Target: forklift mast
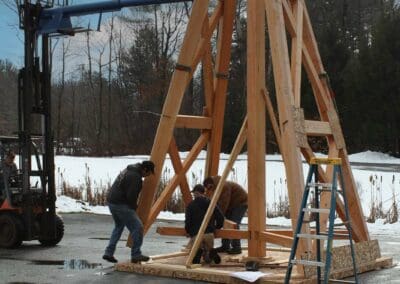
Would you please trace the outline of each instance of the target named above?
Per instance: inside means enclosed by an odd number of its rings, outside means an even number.
[[[20,26],[24,31],[24,67],[20,71],[18,81],[18,103],[19,125],[18,135],[20,146],[20,163],[22,178],[22,190],[23,200],[22,213],[24,221],[26,225],[26,239],[32,239],[33,235],[32,229],[34,220],[33,207],[33,199],[30,181],[32,177],[40,177],[42,190],[41,201],[42,210],[46,213],[46,220],[42,221],[47,223],[47,232],[41,232],[42,236],[55,236],[55,206],[56,196],[54,172],[54,161],[53,136],[51,122],[51,97],[49,55],[49,36],[44,33],[41,37],[41,55],[38,54],[39,46],[38,42],[39,38],[36,31],[38,17],[42,8],[39,2],[35,4],[26,1],[20,8]],[[32,136],[38,136],[42,138],[41,148],[43,166],[34,172],[32,169]],[[33,133],[33,129],[37,129],[37,123],[40,123],[40,133]]]

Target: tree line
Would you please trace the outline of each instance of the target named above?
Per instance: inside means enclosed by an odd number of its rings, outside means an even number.
[[[107,22],[102,33],[103,40],[99,45],[94,31],[79,35],[80,44],[78,53],[72,49],[75,38],[59,38],[52,51],[59,56],[53,59],[52,116],[58,154],[98,155],[148,154],[151,149],[163,104],[174,68],[190,10],[190,4],[182,3],[131,9],[122,15],[112,15]],[[329,77],[349,153],[370,150],[380,151],[400,156],[400,77],[400,9],[393,0],[310,0],[306,1],[323,62]],[[246,101],[246,1],[238,0],[234,29],[222,151],[229,153],[245,115]],[[17,129],[17,69],[8,60],[1,60],[0,65],[0,135],[9,134]],[[184,98],[180,114],[202,114],[204,104],[202,78],[202,72],[196,72]],[[307,119],[318,119],[310,84],[303,80],[302,93],[302,105]],[[176,129],[176,139],[181,151],[188,150],[197,136],[196,130]],[[267,48],[267,86],[273,99],[274,93],[271,57]],[[271,153],[279,151],[270,125],[267,131],[267,152]],[[312,143],[318,151],[326,151],[326,144],[316,140]]]

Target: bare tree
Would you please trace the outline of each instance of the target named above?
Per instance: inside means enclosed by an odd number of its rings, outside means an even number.
[[[56,152],[60,154],[60,148],[63,141],[61,134],[62,127],[61,122],[61,118],[63,102],[63,99],[65,87],[66,60],[68,56],[68,52],[71,40],[70,39],[66,40],[64,37],[62,40],[62,61],[61,80],[61,84],[59,92],[57,107],[57,112],[56,133],[57,147]]]
[[[110,25],[109,46],[108,70],[108,90],[107,88],[108,93],[107,114],[107,148],[108,154],[112,154],[111,141],[111,122],[112,102],[112,66],[113,58],[112,60],[113,49],[113,45],[114,39],[113,35],[114,29],[114,19],[115,17],[114,12],[111,17]]]

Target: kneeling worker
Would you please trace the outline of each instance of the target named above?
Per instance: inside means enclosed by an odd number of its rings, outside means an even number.
[[[200,183],[193,188],[192,192],[194,196],[194,200],[190,202],[185,211],[185,229],[188,235],[191,239],[187,248],[191,248],[197,235],[210,204],[210,200],[204,195],[205,189]],[[221,258],[213,247],[214,245],[214,235],[215,229],[222,228],[224,221],[224,217],[218,206],[216,206],[204,234],[201,246],[193,260],[193,263],[199,263],[202,255],[206,263],[211,263],[212,260],[217,264],[221,263]]]
[[[248,207],[248,197],[247,193],[243,187],[236,183],[231,181],[225,181],[223,185],[222,191],[220,196],[218,200],[218,204],[225,217],[226,218],[238,224],[238,230],[242,219],[246,212]],[[229,254],[241,254],[241,243],[240,239],[222,239],[222,243],[221,247],[216,248],[217,252],[226,252]],[[207,190],[207,196],[211,198],[212,197],[221,178],[220,176],[212,176],[214,177],[209,177],[204,180],[203,185]]]

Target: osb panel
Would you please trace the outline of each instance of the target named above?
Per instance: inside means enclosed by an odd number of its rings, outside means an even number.
[[[308,143],[305,129],[305,125],[304,112],[302,108],[300,108],[292,106],[292,116],[294,124],[295,133],[297,146],[304,148],[308,148]]]
[[[335,110],[331,107],[332,108],[328,109],[327,113],[329,121],[332,131],[333,136],[338,150],[345,148],[345,143],[342,131],[340,124],[339,118]]]
[[[371,260],[375,260],[376,259],[381,258],[381,253],[378,240],[374,240],[370,242],[370,246]]]
[[[343,269],[348,268],[353,266],[352,261],[350,245],[346,246],[336,247],[332,249],[333,253],[331,271]]]
[[[354,245],[356,262],[357,268],[363,264],[370,263],[381,257],[379,245],[377,240],[373,240],[372,241],[360,242]],[[352,271],[353,263],[350,245],[332,247],[332,252],[331,267],[330,272],[332,273],[336,271],[345,270],[349,270],[350,267]],[[306,277],[310,277],[318,272],[317,271],[316,267],[306,266],[305,269],[305,273]],[[309,256],[303,255],[302,258],[303,259],[316,261],[316,254],[310,254]],[[322,254],[322,261],[325,262],[325,251]],[[321,268],[322,274],[325,269]]]

